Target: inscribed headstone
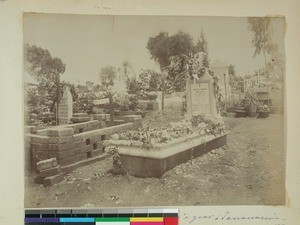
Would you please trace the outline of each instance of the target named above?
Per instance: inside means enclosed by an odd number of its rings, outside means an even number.
[[[206,72],[203,76],[198,79],[188,79],[187,82],[187,116],[190,117],[199,115],[203,114],[207,117],[214,119],[216,119],[220,118],[220,115],[217,109],[216,103],[216,99],[214,95],[213,85],[213,81],[211,76],[207,73]]]

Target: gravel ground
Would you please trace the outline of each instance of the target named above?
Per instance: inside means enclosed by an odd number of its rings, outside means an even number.
[[[271,115],[268,119],[245,118],[235,118],[231,114],[223,119],[230,129],[227,141],[228,145],[222,148],[214,150],[203,156],[178,166],[164,174],[162,178],[137,178],[129,176],[114,176],[106,172],[111,168],[112,162],[111,158],[77,169],[67,176],[64,181],[51,187],[46,188],[33,183],[33,176],[26,176],[25,207],[110,207],[147,206],[200,205],[250,205],[254,204],[265,205],[279,205],[285,203],[285,159],[283,131],[283,115]]]

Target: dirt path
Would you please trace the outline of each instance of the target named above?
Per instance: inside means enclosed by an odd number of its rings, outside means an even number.
[[[283,131],[283,117],[279,115],[273,115],[266,119],[244,118],[234,118],[230,115],[224,119],[226,123],[231,129],[228,138],[228,146],[214,150],[203,156],[178,166],[164,174],[161,179],[153,178],[144,179],[132,177],[114,176],[105,173],[112,165],[111,158],[73,171],[65,180],[58,184],[47,188],[34,184],[32,178],[27,177],[25,207],[94,207],[149,206],[196,205],[209,205],[262,204],[284,204],[284,173],[285,169]]]

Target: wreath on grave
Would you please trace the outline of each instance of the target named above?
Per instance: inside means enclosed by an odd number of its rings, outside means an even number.
[[[201,54],[199,53],[197,54],[192,54],[188,56],[186,55],[180,55],[172,56],[170,59],[171,63],[169,68],[173,71],[176,71],[184,76],[188,76],[185,78],[189,78],[193,80],[201,78],[205,73],[207,73],[212,77],[213,81],[213,87],[214,95],[216,99],[217,110],[222,114],[225,112],[225,106],[219,85],[219,81],[217,76],[215,75],[213,71],[204,66]]]

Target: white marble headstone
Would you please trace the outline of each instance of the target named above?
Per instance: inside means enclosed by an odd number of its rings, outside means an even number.
[[[206,72],[203,76],[198,79],[190,79],[190,77],[187,81],[187,116],[190,117],[199,115],[203,114],[207,117],[213,119],[219,119],[221,118],[220,114],[217,109],[216,100],[215,95],[214,97],[213,81],[212,77]]]

